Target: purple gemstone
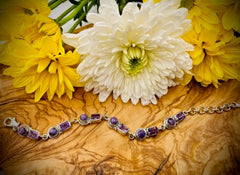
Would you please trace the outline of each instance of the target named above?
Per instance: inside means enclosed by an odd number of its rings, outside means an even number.
[[[148,128],[148,132],[149,136],[156,136],[157,135],[159,131],[157,127],[155,125],[154,127]]]
[[[100,114],[92,114],[91,116],[91,120],[95,121],[100,120],[101,120],[101,118]]]
[[[178,120],[179,121],[183,120],[186,116],[185,115],[183,112],[179,112],[181,113],[176,114],[176,117]]]
[[[175,126],[175,120],[172,118],[168,118],[167,122],[168,124],[173,126],[174,124]]]
[[[126,125],[122,124],[120,124],[119,126],[118,124],[118,129],[121,133],[126,134],[128,133],[129,129]]]
[[[56,136],[58,134],[58,130],[54,127],[52,127],[51,129],[50,127],[49,134],[51,136]]]
[[[86,121],[88,118],[89,117],[85,114],[81,114],[80,119],[82,121]]]
[[[141,139],[145,137],[146,134],[144,130],[140,129],[142,130],[140,130],[137,132],[137,136]]]
[[[19,127],[18,130],[18,134],[22,136],[26,136],[27,134],[27,129],[24,127]]]
[[[116,117],[112,117],[110,120],[110,121],[112,125],[116,125],[118,123],[118,119]]]
[[[64,131],[70,128],[71,126],[70,122],[69,121],[65,121],[60,124],[61,131]]]
[[[39,135],[39,132],[34,130],[30,130],[27,136],[32,139],[38,139]]]

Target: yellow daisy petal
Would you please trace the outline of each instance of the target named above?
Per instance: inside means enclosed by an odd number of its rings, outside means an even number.
[[[49,59],[41,59],[38,64],[37,72],[40,73],[46,69],[50,63],[51,60]]]
[[[75,51],[72,53],[70,50],[68,53],[64,55],[59,58],[59,63],[62,65],[72,65],[79,64],[80,62],[80,54],[79,54]]]
[[[59,98],[64,94],[65,90],[65,88],[64,83],[59,83],[58,88],[57,87],[56,92]]]
[[[19,87],[23,87],[30,83],[32,80],[32,76],[22,76],[20,77],[16,77],[13,81],[13,82],[14,87],[21,88]]]
[[[63,72],[61,66],[58,66],[58,71],[59,83],[62,84],[64,80],[63,77]]]
[[[56,62],[52,62],[49,67],[48,69],[49,73],[54,74],[56,74],[57,69],[58,65]]]
[[[74,91],[74,89],[71,82],[69,80],[65,75],[64,78],[64,82],[66,86],[69,90]]]
[[[40,80],[39,80],[41,83],[40,87],[39,87],[35,93],[35,102],[38,102],[45,93],[47,92],[49,83],[49,76],[47,76],[47,72],[45,70],[40,76]]]
[[[194,48],[194,51],[190,52],[189,53],[193,61],[193,65],[197,65],[201,63],[203,60],[205,56],[205,54],[202,48],[201,48],[197,46]]]
[[[56,91],[56,90],[58,86],[58,79],[57,74],[52,74],[54,75],[51,75],[49,83],[49,90],[50,96],[53,96]]]
[[[71,99],[72,99],[73,94],[72,91],[67,88],[66,91],[66,93],[70,100]]]
[[[240,32],[240,17],[239,12],[240,8],[240,4],[238,1],[238,4],[235,9],[233,6],[229,8],[228,9],[224,14],[222,18],[223,27],[228,30],[232,29],[232,28],[239,32]]]

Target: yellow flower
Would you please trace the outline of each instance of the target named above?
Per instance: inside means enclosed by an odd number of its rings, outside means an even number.
[[[212,84],[216,87],[220,84],[220,80],[236,79],[240,81],[240,38],[235,37],[232,29],[231,31],[227,31],[222,28],[219,32],[214,31],[212,30],[202,29],[199,34],[193,30],[188,33],[184,38],[188,42],[189,42],[195,46],[194,51],[189,52],[190,55],[193,61],[193,71],[195,79],[199,82],[204,86]]]
[[[2,59],[11,66],[4,70],[4,74],[14,77],[13,83],[16,88],[25,87],[26,93],[31,93],[35,92],[35,101],[39,101],[44,94],[47,93],[48,99],[51,100],[56,92],[59,98],[65,93],[71,100],[72,96],[72,93],[74,90],[73,86],[83,86],[79,81],[79,76],[76,72],[76,67],[80,61],[80,55],[76,52],[69,51],[66,55],[63,47],[58,47],[58,44],[48,36],[44,37],[35,45],[30,44],[24,40],[20,39],[16,39],[9,43],[5,53]]]
[[[45,16],[49,16],[50,12],[51,14],[51,10],[48,6],[48,0],[37,0],[39,1],[33,0],[10,0],[6,1],[2,0],[0,2],[0,8],[2,12],[7,12],[10,14],[15,13],[23,13],[31,15],[34,14],[41,14]]]
[[[195,47],[194,51],[189,52],[190,55],[193,61],[193,69],[192,71],[196,80],[205,86],[212,84],[217,88],[221,80],[225,81],[229,79],[236,79],[240,81],[240,39],[235,36],[233,30],[230,29],[233,27],[228,27],[226,31],[226,27],[223,23],[224,15],[227,10],[226,6],[228,7],[233,5],[235,0],[228,1],[224,0],[219,1],[215,0],[205,1],[207,0],[194,0],[196,1],[188,0],[184,0],[193,3],[189,8],[189,17],[192,21],[192,29],[184,36],[184,40],[194,45]],[[187,77],[191,77],[190,75],[186,75]]]
[[[41,42],[42,38],[46,36],[47,36],[54,40],[58,46],[59,47],[63,46],[62,45],[61,31],[58,25],[51,19],[47,17],[40,15],[34,15],[32,16],[25,16],[23,22],[21,26],[18,30],[15,30],[15,28],[9,28],[8,31],[10,33],[4,33],[4,31],[0,29],[0,34],[3,33],[1,38],[2,42],[3,40],[5,42],[0,45],[0,53],[2,54],[6,52],[7,52],[7,47],[10,47],[7,45],[12,43],[11,42],[17,43],[13,40],[23,40],[34,47],[39,49],[40,45],[39,42]],[[14,61],[7,60],[2,58],[4,57],[0,57],[0,63],[11,66],[11,65]],[[11,25],[15,25],[11,23],[15,23],[11,21],[7,24]],[[25,51],[24,47],[23,49],[23,53]],[[13,52],[10,50],[8,50],[8,52]],[[15,49],[14,46],[13,49]]]
[[[47,0],[34,1],[36,0],[11,0],[6,2],[1,2],[0,9],[0,41],[10,42],[14,38],[21,38],[28,41],[30,43],[34,43],[38,39],[46,35],[50,36],[56,40],[60,45],[61,39],[61,31],[59,27],[52,19],[48,18],[51,10],[47,5]]]
[[[222,22],[224,29],[229,30],[233,29],[239,33],[240,33],[240,1],[238,0],[210,0],[210,8],[217,12],[220,17],[220,18],[222,21]]]
[[[0,63],[10,66],[4,70],[4,74],[14,77],[13,81],[14,87],[24,87],[27,93],[35,93],[35,101],[39,101],[44,94],[46,93],[50,101],[56,92],[59,98],[65,93],[70,98],[72,98],[72,93],[74,90],[73,86],[82,86],[79,82],[79,76],[75,70],[80,61],[80,55],[76,52],[72,52],[70,51],[66,53],[62,45],[61,31],[58,25],[52,19],[48,18],[51,9],[47,5],[47,0],[36,1],[34,0],[11,0],[6,3],[1,2],[0,11],[0,40],[4,41],[0,46]]]
[[[192,4],[193,5],[189,5],[189,11],[188,18],[192,20],[192,26],[195,31],[195,32],[200,33],[203,27],[204,28],[210,30],[214,30],[217,32],[218,32],[220,27],[219,18],[216,12],[210,9],[209,7],[211,4],[206,0],[194,0]]]

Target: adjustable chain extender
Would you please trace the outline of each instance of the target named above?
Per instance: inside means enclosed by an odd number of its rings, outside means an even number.
[[[165,118],[163,123],[159,127],[155,126],[147,128],[139,128],[133,133],[129,133],[129,129],[126,125],[122,123],[115,117],[110,117],[107,115],[93,114],[89,116],[85,114],[81,114],[79,118],[75,118],[71,121],[65,121],[56,126],[50,127],[47,134],[40,135],[40,132],[31,128],[31,127],[25,124],[20,125],[14,118],[9,117],[5,118],[4,122],[4,126],[10,127],[15,131],[22,137],[26,137],[37,140],[41,139],[43,140],[47,140],[50,138],[57,138],[61,134],[70,128],[71,128],[72,124],[88,125],[94,123],[99,123],[102,121],[107,121],[109,127],[115,130],[124,135],[128,136],[130,140],[136,139],[142,141],[149,137],[156,136],[160,131],[164,131],[166,129],[173,129],[177,124],[185,119],[187,115],[204,114],[206,113],[211,114],[216,113],[220,114],[224,112],[227,112],[234,108],[240,108],[240,104],[234,102],[229,104],[225,104],[222,106],[218,106],[215,108],[210,106],[206,108],[205,107],[193,108],[188,109],[190,110],[180,112],[170,117]]]

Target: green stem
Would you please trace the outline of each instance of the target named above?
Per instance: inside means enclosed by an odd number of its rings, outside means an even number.
[[[56,17],[56,22],[58,22],[69,13],[78,5],[73,5],[65,11],[57,18]]]
[[[62,26],[63,25],[75,17],[78,13],[83,7],[83,6],[89,2],[89,0],[82,0],[84,1],[80,1],[82,2],[78,5],[77,6],[73,12],[69,15],[58,22],[59,26]]]
[[[82,13],[82,14],[78,19],[68,31],[68,33],[72,33],[77,26],[86,15],[86,12]]]
[[[67,0],[57,0],[57,1],[53,3],[53,4],[49,6],[52,11],[54,9],[62,3],[66,1]]]
[[[58,0],[50,0],[52,1],[48,2],[48,6],[50,6]]]
[[[86,11],[82,14],[74,24],[69,30],[68,33],[72,33],[77,26],[84,18],[88,12],[92,7],[94,4],[96,0],[93,0],[89,6],[88,6]]]

